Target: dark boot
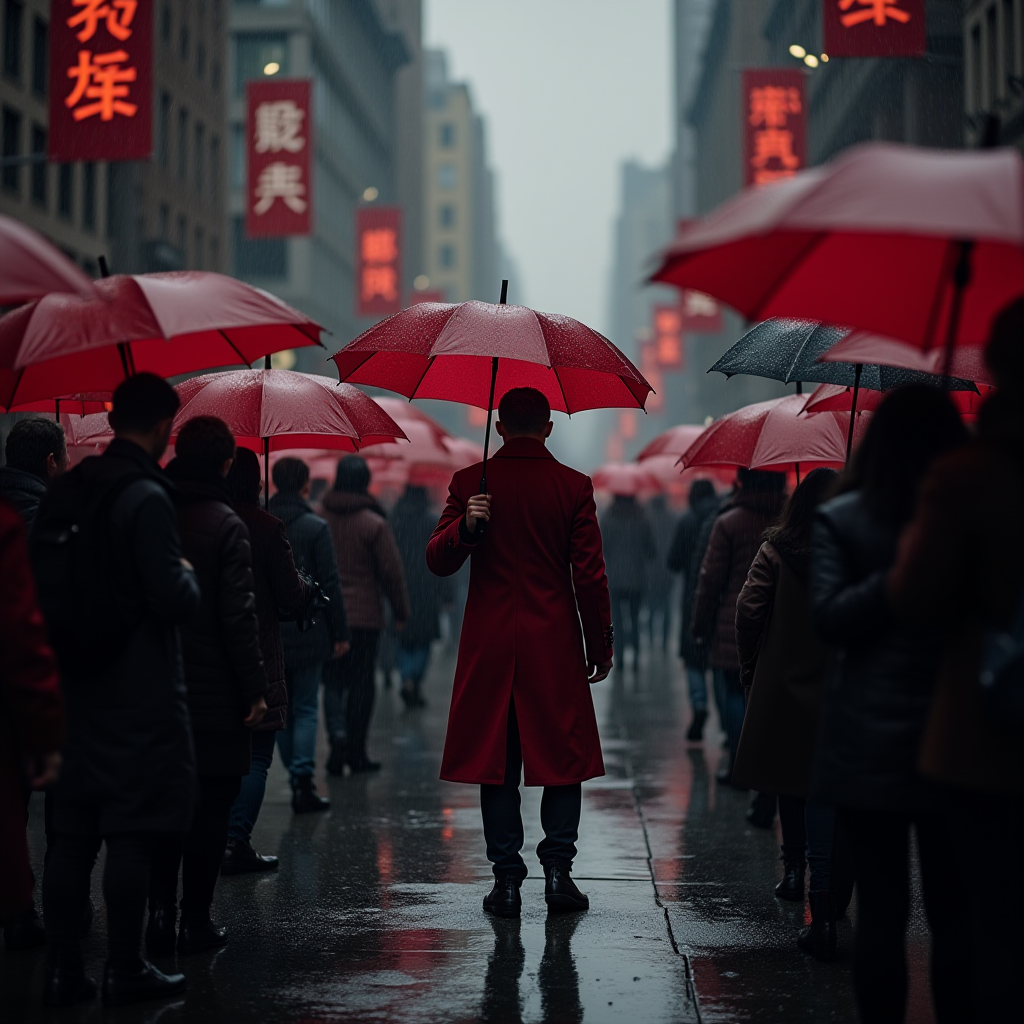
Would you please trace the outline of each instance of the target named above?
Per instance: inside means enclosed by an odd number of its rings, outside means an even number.
[[[187,955],[219,948],[227,944],[228,936],[226,930],[216,927],[207,915],[205,918],[192,921],[187,920],[183,917],[179,931],[177,948],[180,955]]]
[[[147,955],[154,957],[168,956],[174,953],[176,941],[176,906],[155,903],[150,906],[149,917],[145,934],[145,944]]]
[[[565,862],[543,865],[546,879],[545,897],[549,910],[554,913],[580,911],[589,910],[589,898],[580,891],[571,877],[571,866]]]
[[[802,903],[804,899],[806,863],[804,859],[792,860],[784,858],[784,877],[776,886],[774,891],[775,897],[783,900]]]
[[[248,841],[237,839],[229,839],[225,851],[220,870],[221,875],[228,875],[274,871],[279,868],[279,859],[275,856],[258,854]]]
[[[57,967],[48,967],[46,974],[43,996],[44,1005],[54,1007],[64,1007],[95,999],[97,992],[97,986],[95,981],[85,975],[84,971],[72,971]]]
[[[746,820],[754,827],[766,829],[771,829],[775,818],[777,806],[777,797],[772,794],[759,793],[757,793],[746,814]]]
[[[329,775],[336,776],[343,776],[346,762],[345,744],[341,741],[331,743],[331,752],[327,762],[326,769]]]
[[[510,873],[503,873],[495,877],[494,885],[483,901],[483,907],[484,911],[497,917],[508,918],[520,918],[522,902],[520,889],[521,881],[517,876]]]
[[[799,948],[823,962],[835,961],[837,949],[836,922],[836,908],[832,893],[827,891],[813,891],[808,894],[812,919],[810,925],[801,929],[798,935],[797,944]]]
[[[165,974],[145,960],[139,960],[140,966],[136,971],[126,971],[107,964],[103,986],[103,1003],[108,1006],[120,1006],[149,1000],[169,997],[183,992],[186,986],[186,980],[183,974]]]
[[[315,789],[312,777],[304,776],[293,779],[293,787],[292,808],[295,813],[304,813],[324,811],[329,810],[330,804],[329,799],[319,796]]]
[[[706,709],[699,709],[694,711],[693,718],[686,735],[687,742],[698,742],[702,741],[704,728],[708,715]]]

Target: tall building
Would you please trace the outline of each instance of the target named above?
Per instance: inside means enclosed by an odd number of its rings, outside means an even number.
[[[973,146],[980,142],[988,120],[998,117],[998,143],[1012,145],[1024,152],[1024,0],[967,0],[963,28],[965,76],[966,143]]]
[[[355,315],[355,212],[364,201],[396,206],[401,202],[398,141],[399,75],[419,41],[410,46],[401,25],[418,32],[420,0],[394,0],[388,4],[365,0],[276,0],[272,3],[235,0],[230,11],[231,40],[229,74],[231,269],[235,275],[274,292],[331,330],[338,348],[372,323]],[[309,236],[250,239],[245,234],[246,168],[246,81],[275,77],[312,79],[313,134],[312,231]],[[295,354],[297,369],[326,373],[328,369],[322,349],[300,349]]]

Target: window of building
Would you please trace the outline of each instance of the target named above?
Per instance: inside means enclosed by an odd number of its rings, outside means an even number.
[[[203,269],[204,251],[204,232],[202,227],[196,226],[194,233],[194,269]]]
[[[979,23],[972,28],[970,38],[971,76],[972,105],[975,112],[984,110],[984,98],[982,94],[982,71],[983,70],[981,28]]]
[[[457,172],[455,164],[451,163],[443,163],[438,166],[437,173],[438,186],[442,189],[447,190],[452,190],[456,188],[457,180]]]
[[[442,268],[449,269],[453,269],[456,265],[456,250],[454,245],[446,244],[439,247],[439,263]]]
[[[22,34],[24,6],[21,0],[5,0],[4,7],[4,35],[3,66],[4,74],[10,77],[20,81],[21,77]]]
[[[161,10],[160,21],[160,35],[161,41],[165,46],[170,45],[172,33],[172,17],[171,6],[169,0],[165,0]]]
[[[195,187],[197,195],[201,196],[204,192],[205,176],[204,158],[205,154],[205,126],[201,123],[196,123],[194,131]]]
[[[205,45],[201,40],[197,44],[197,57],[196,64],[198,77],[201,78],[204,76],[206,68],[206,50]]]
[[[210,189],[211,201],[214,206],[219,205],[220,199],[221,181],[220,177],[221,171],[220,142],[219,137],[212,137],[210,144]]]
[[[454,228],[456,221],[456,209],[454,205],[446,204],[439,207],[439,226],[442,228]]]
[[[282,279],[287,278],[288,268],[286,238],[267,238],[251,239],[246,237],[244,227],[244,217],[235,217],[232,221],[234,258],[233,274],[241,278],[263,278]]]
[[[246,159],[245,136],[245,129],[243,125],[236,124],[231,127],[229,176],[231,189],[243,189],[245,185],[245,163]]]
[[[82,169],[82,186],[83,190],[82,217],[83,228],[89,231],[95,231],[96,225],[97,197],[97,165],[93,162],[84,162]]]
[[[162,92],[157,107],[156,120],[156,152],[158,163],[165,168],[169,165],[171,106],[171,96],[166,92]]]
[[[220,271],[219,239],[215,236],[210,238],[209,247],[209,265],[211,270]]]
[[[188,115],[186,110],[180,110],[178,117],[178,144],[177,175],[179,179],[185,180],[187,176],[187,155]]]
[[[240,96],[244,95],[246,81],[252,79],[261,79],[268,73],[268,69],[276,67],[272,74],[283,77],[289,75],[288,46],[288,36],[283,33],[244,33],[236,36],[235,45],[235,95]]]
[[[997,11],[996,4],[991,4],[986,12],[986,47],[987,85],[986,108],[990,110],[994,108],[999,95],[998,56],[997,51],[998,34],[997,29]]]
[[[187,228],[187,219],[185,215],[179,215],[177,221],[176,244],[184,261],[186,252]]]
[[[211,88],[215,93],[219,92],[221,85],[221,65],[219,61],[214,59],[211,66]]]
[[[34,203],[45,208],[47,204],[48,194],[48,167],[45,159],[35,161],[31,166],[31,197]],[[43,126],[33,125],[32,130],[32,154],[45,157],[47,146],[47,131]]]
[[[58,195],[57,200],[58,214],[65,219],[72,220],[74,215],[74,175],[75,165],[70,163],[61,163],[58,169]]]
[[[6,158],[19,156],[21,152],[21,115],[16,111],[5,106],[2,111],[2,155]],[[16,163],[9,164],[5,163],[2,169],[2,186],[4,190],[19,194],[21,181],[20,164]]]
[[[456,127],[454,123],[450,122],[444,122],[439,125],[439,145],[443,148],[452,148],[455,146],[456,132]]]
[[[1004,79],[1008,82],[1011,77],[1017,73],[1015,48],[1019,30],[1017,24],[1014,0],[1003,0],[1003,7]]]
[[[48,27],[46,22],[36,16],[33,22],[33,43],[32,88],[35,94],[42,98],[46,98],[48,87]]]
[[[186,62],[188,58],[189,46],[189,32],[188,28],[183,19],[179,32],[179,58],[182,62]]]
[[[158,216],[158,237],[160,241],[169,242],[170,230],[170,211],[168,203],[161,203],[159,207]]]

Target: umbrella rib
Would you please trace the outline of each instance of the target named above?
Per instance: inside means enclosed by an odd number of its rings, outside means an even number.
[[[560,377],[556,368],[552,366],[551,368],[559,385],[560,390],[566,409],[566,413],[571,419],[571,412],[569,408],[569,404]]]
[[[793,266],[807,257],[811,251],[821,243],[828,235],[824,232],[819,232],[810,239],[801,249],[779,272],[775,277],[768,288],[762,293],[766,296],[774,293],[779,283],[790,273]],[[762,320],[761,310],[769,299],[765,298],[758,302],[752,313],[751,320]]]
[[[410,403],[415,396],[424,378],[431,368],[435,357],[429,356],[427,360],[427,364],[423,372],[417,381],[409,397]]]
[[[227,335],[223,329],[218,329],[218,332],[228,344],[238,357],[240,362],[246,366],[250,366],[249,362],[239,350]]]

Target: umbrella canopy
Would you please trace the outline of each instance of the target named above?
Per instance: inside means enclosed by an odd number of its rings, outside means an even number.
[[[0,306],[12,306],[35,300],[51,292],[71,292],[87,297],[92,294],[93,282],[89,277],[42,236],[21,222],[0,214]]]
[[[819,357],[822,363],[838,362],[843,363],[872,363],[935,375],[943,374],[946,362],[946,353],[936,348],[926,352],[906,343],[855,330]],[[958,348],[953,351],[949,371],[959,377],[979,383],[994,384],[994,378],[985,364],[983,350],[978,348]]]
[[[952,335],[957,345],[983,346],[995,313],[1024,291],[1024,159],[1012,149],[970,152],[924,149],[885,143],[869,143],[849,149],[829,164],[803,171],[788,179],[745,191],[702,220],[686,227],[662,255],[652,280],[703,291],[724,301],[753,321],[776,316],[802,317],[851,326],[905,341],[921,349],[940,348]],[[954,294],[962,295],[962,305],[957,311]]]
[[[364,449],[362,454],[367,458],[399,460],[409,463],[429,464],[447,467],[452,465],[452,456],[444,442],[444,435],[437,435],[427,423],[407,420],[402,426],[406,439],[373,445]]]
[[[543,391],[554,410],[570,413],[593,408],[620,407],[641,408],[652,389],[631,362],[606,338],[570,317],[534,311],[523,306],[472,301],[460,304],[421,303],[383,320],[332,356],[344,381],[385,388],[412,398],[431,398],[452,401],[488,409],[492,394],[496,400],[512,388],[527,386]],[[493,360],[498,359],[497,377],[492,385]]]
[[[800,395],[791,395],[747,406],[713,422],[679,459],[679,464],[688,469],[698,466],[733,466],[776,471],[806,471],[819,467],[842,467],[846,461],[848,433],[851,413],[829,412],[813,415],[801,414],[806,398]],[[854,441],[858,440],[866,426],[869,413],[855,416]]]
[[[53,293],[0,318],[0,403],[4,408],[84,390],[113,390],[121,380],[135,372],[148,371],[167,377],[225,365],[247,364],[279,350],[319,344],[320,327],[315,322],[268,293],[224,275],[199,272],[178,272],[143,275],[119,275],[95,282],[93,298]]]
[[[634,463],[608,463],[594,473],[592,479],[595,490],[608,492],[614,495],[636,496],[658,493],[664,489],[658,478],[642,466]]]
[[[675,426],[660,434],[645,446],[636,457],[636,462],[642,462],[660,456],[678,456],[683,454],[698,436],[704,432],[705,427],[701,425],[694,425],[685,424]]]
[[[97,391],[95,392],[81,392],[12,406],[9,411],[14,412],[34,412],[47,413],[55,415],[66,414],[81,416],[109,411],[112,401],[112,391]]]
[[[728,377],[737,374],[760,376],[787,383],[810,382],[855,386],[875,391],[885,391],[911,383],[923,383],[946,386],[950,390],[976,391],[974,383],[963,379],[943,379],[924,373],[863,362],[818,362],[821,357],[850,333],[849,328],[831,326],[818,321],[777,317],[762,322],[743,335],[707,372],[722,372]],[[856,364],[862,364],[858,377]]]
[[[850,412],[853,406],[854,396],[853,389],[842,385],[820,384],[807,399],[802,409],[802,413],[835,412]],[[981,385],[975,392],[959,391],[950,393],[950,398],[959,412],[966,417],[976,416],[984,400],[993,389],[987,385]],[[883,392],[862,389],[857,397],[857,411],[874,411],[886,397]]]

